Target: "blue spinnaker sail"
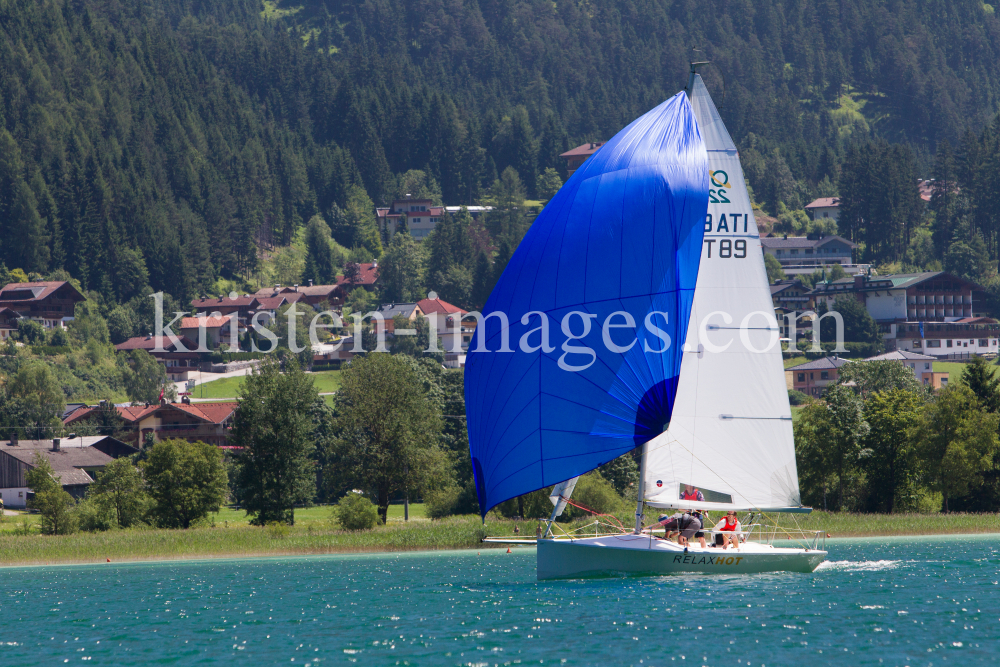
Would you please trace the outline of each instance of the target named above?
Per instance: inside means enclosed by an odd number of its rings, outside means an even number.
[[[631,123],[584,163],[538,216],[521,242],[489,298],[469,349],[465,373],[466,407],[469,439],[480,509],[483,515],[500,502],[587,472],[627,452],[662,432],[671,414],[701,253],[709,190],[707,153],[688,99],[681,92]]]

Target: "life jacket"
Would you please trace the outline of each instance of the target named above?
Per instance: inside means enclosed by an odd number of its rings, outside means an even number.
[[[724,519],[725,523],[721,530],[724,531],[735,531],[738,523],[738,518],[733,518],[732,523],[730,522],[728,514]]]
[[[698,489],[694,489],[690,494],[686,489],[682,491],[681,498],[683,500],[698,500],[698,493],[699,493]]]

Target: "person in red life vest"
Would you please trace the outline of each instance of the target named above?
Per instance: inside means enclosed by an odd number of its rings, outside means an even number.
[[[720,531],[732,533],[729,536],[716,534],[716,545],[726,549],[731,542],[733,548],[738,548],[739,544],[739,535],[742,531],[742,527],[735,511],[729,511],[724,518],[717,523],[713,529],[717,533]],[[719,538],[721,538],[721,544],[719,544]]]
[[[685,484],[684,488],[681,492],[680,497],[681,500],[692,500],[702,502],[705,500],[702,492],[690,484]]]

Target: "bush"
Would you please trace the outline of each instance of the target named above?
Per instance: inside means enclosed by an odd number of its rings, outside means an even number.
[[[598,473],[592,472],[580,477],[571,496],[573,501],[598,513],[607,514],[614,514],[627,508],[628,504],[616,491],[614,486]],[[568,504],[561,518],[566,519],[574,519],[590,516],[589,512]]]
[[[355,531],[372,529],[378,524],[378,514],[376,506],[369,500],[360,494],[352,492],[341,499],[334,508],[333,512],[335,520],[346,530]]]
[[[809,396],[806,394],[797,390],[789,389],[788,392],[788,396],[790,405],[796,406],[805,404],[809,400]]]
[[[289,527],[286,523],[279,521],[270,521],[265,524],[264,528],[268,536],[272,539],[283,539],[287,537],[290,531]]]
[[[71,534],[76,532],[78,528],[78,521],[74,506],[75,502],[72,496],[60,487],[54,489],[36,493],[30,507],[40,510],[41,515],[40,528],[43,533],[52,535],[59,534]]]
[[[75,511],[80,529],[88,532],[105,531],[117,526],[117,521],[113,509],[106,503],[94,498],[87,497],[76,506]]]
[[[458,504],[462,489],[454,485],[450,485],[441,489],[430,491],[424,494],[424,503],[426,516],[432,519],[439,519],[454,514],[455,508]]]

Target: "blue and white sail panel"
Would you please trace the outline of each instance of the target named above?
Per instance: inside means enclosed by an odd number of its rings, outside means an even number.
[[[684,483],[732,497],[730,506],[761,509],[798,506],[799,496],[791,417],[779,338],[758,232],[737,151],[700,76],[694,76],[691,101],[709,156],[710,186],[702,256],[676,402],[668,431],[646,444],[644,499],[655,507],[676,507]]]
[[[660,433],[670,416],[698,269],[708,194],[708,159],[689,100],[681,93],[631,123],[582,165],[544,209],[521,242],[484,308],[485,322],[478,326],[468,352],[465,379],[469,439],[481,511],[486,512],[501,501],[578,476],[627,452]],[[542,349],[542,319],[548,323],[548,345]],[[502,352],[505,337],[512,352]]]

